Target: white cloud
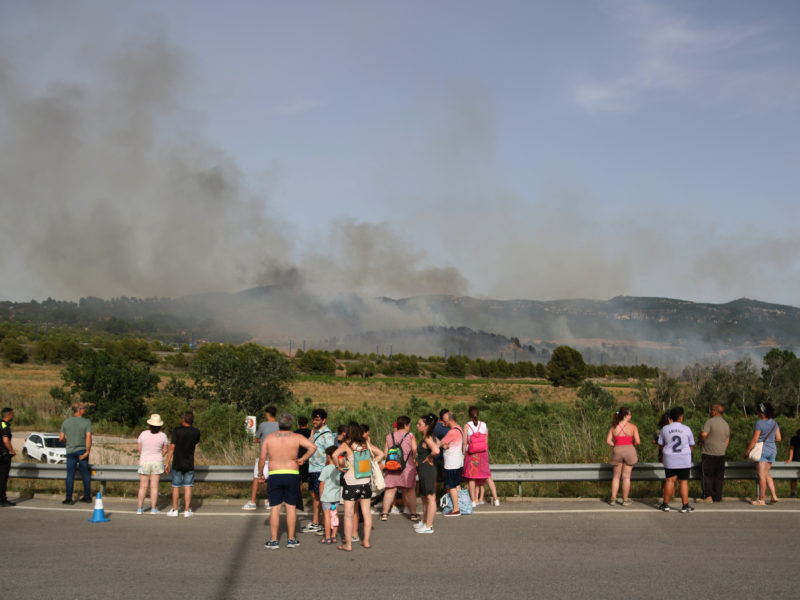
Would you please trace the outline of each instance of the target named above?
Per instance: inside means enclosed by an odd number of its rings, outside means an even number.
[[[775,61],[780,61],[784,46],[775,41],[770,23],[737,23],[707,26],[696,18],[677,14],[670,8],[656,3],[639,0],[626,0],[612,4],[611,16],[621,24],[628,39],[628,61],[623,61],[618,73],[583,81],[574,87],[572,97],[575,103],[589,113],[632,110],[657,94],[671,93],[686,94],[713,101],[720,101],[731,97],[730,93],[735,90],[737,102],[747,101],[763,106],[765,87],[770,90],[768,96],[796,106],[800,70],[794,67],[776,68]],[[757,80],[760,86],[741,85],[742,80]]]

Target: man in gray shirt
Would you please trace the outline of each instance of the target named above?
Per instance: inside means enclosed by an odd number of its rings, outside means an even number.
[[[728,424],[722,417],[724,409],[720,404],[713,404],[710,409],[710,417],[705,423],[699,437],[699,445],[702,449],[702,460],[701,464],[702,476],[701,480],[702,490],[702,497],[695,500],[699,503],[721,502],[725,469],[725,456],[730,438],[730,428]]]
[[[63,422],[60,433],[60,440],[66,442],[66,499],[61,503],[69,505],[74,504],[73,495],[73,490],[76,468],[80,469],[81,478],[83,483],[84,493],[79,501],[87,503],[91,503],[91,477],[88,460],[92,443],[92,432],[91,421],[85,417],[87,408],[85,403],[79,402],[72,405],[73,416]]]
[[[268,406],[265,410],[265,414],[266,420],[260,424],[254,437],[254,443],[259,444],[259,453],[262,444],[267,435],[278,431],[279,427],[276,420],[277,410],[275,406]],[[244,510],[256,510],[257,506],[256,502],[259,484],[259,478],[262,474],[258,469],[258,457],[254,469],[254,476],[251,489],[251,499],[241,508]],[[267,473],[264,472],[262,476],[267,477]],[[265,503],[269,508],[268,499]]]

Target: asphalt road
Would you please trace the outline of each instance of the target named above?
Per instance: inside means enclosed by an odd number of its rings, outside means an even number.
[[[372,550],[355,545],[352,554],[318,544],[319,536],[300,533],[301,547],[288,550],[283,531],[280,551],[265,550],[266,512],[245,513],[236,504],[208,501],[198,507],[194,518],[134,514],[135,500],[104,499],[108,523],[91,524],[92,506],[63,507],[57,499],[23,499],[17,507],[0,509],[0,559],[3,565],[2,598],[120,599],[161,597],[209,599],[306,598],[390,599],[443,598],[675,598],[730,599],[750,597],[793,598],[800,596],[797,562],[800,501],[786,500],[775,506],[753,507],[733,499],[714,506],[698,506],[694,514],[660,513],[651,503],[639,502],[628,508],[612,508],[596,500],[538,500],[479,508],[475,515],[446,519],[437,514],[434,535],[416,535],[406,517],[393,515],[386,524],[375,518]]]

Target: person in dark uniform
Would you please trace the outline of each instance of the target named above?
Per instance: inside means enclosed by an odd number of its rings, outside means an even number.
[[[12,443],[12,434],[10,425],[14,417],[14,409],[6,407],[0,413],[2,420],[0,423],[0,507],[13,507],[17,504],[8,500],[6,494],[7,486],[12,458],[15,454]]]

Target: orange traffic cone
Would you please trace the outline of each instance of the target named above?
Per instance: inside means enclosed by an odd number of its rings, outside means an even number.
[[[110,521],[110,519],[106,518],[104,511],[103,504],[100,491],[98,492],[96,497],[93,515],[93,517],[87,520],[91,523],[101,523]]]

